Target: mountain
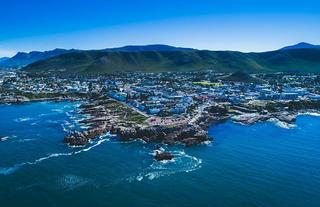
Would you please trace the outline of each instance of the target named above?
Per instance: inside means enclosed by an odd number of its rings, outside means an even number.
[[[315,45],[308,43],[303,42],[293,45],[284,47],[279,50],[285,50],[300,49],[309,49],[320,48],[320,45]]]
[[[38,61],[23,68],[23,70],[33,72],[44,72],[48,71],[59,72],[83,74],[97,74],[124,71],[159,72],[166,71],[188,71],[212,69],[221,72],[234,72],[239,70],[250,73],[269,72],[320,72],[320,49],[293,49],[291,50],[280,50],[268,52],[256,53],[246,53],[231,51],[186,50],[168,51],[145,51],[137,52],[101,51],[97,50],[93,51],[77,51],[61,55],[44,60]]]
[[[71,52],[73,52],[76,50],[55,49],[53,50],[41,52],[39,51],[33,51],[28,53],[24,52],[19,52],[14,56],[13,57],[0,62],[0,67],[7,68],[20,68],[34,62],[52,57]]]
[[[167,45],[159,44],[156,44],[152,45],[131,45],[122,47],[105,49],[103,51],[114,51],[123,52],[134,52],[151,51],[189,51],[194,50],[196,49],[190,48],[176,47]]]
[[[39,51],[28,52],[30,53],[21,52],[17,53],[14,57],[1,61],[0,62],[0,67],[7,68],[20,68],[37,61],[46,59],[52,57],[53,57],[72,52],[81,51],[72,49],[71,50],[59,49],[55,49],[53,50],[41,52]],[[144,45],[142,46],[138,45],[134,45],[115,48],[109,48],[97,51],[112,52],[117,52],[115,51],[124,52],[130,52],[153,51],[187,51],[196,50],[191,48],[187,48],[175,47],[167,45],[156,44],[154,45]]]
[[[10,58],[8,57],[1,57],[0,59],[0,63]]]

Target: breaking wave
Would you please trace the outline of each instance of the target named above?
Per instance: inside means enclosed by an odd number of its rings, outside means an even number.
[[[297,115],[306,115],[315,116],[319,117],[320,115],[320,113],[318,112],[303,112],[305,113],[300,113]]]
[[[40,163],[46,160],[63,156],[70,156],[79,154],[83,152],[87,152],[105,142],[109,140],[109,138],[108,134],[101,136],[98,140],[98,141],[91,143],[92,144],[88,147],[77,151],[62,153],[54,153],[50,154],[47,156],[39,158],[33,161],[30,161],[17,164],[11,167],[8,167],[0,168],[0,175],[7,175],[11,174],[15,172],[20,168],[29,165],[35,165]]]
[[[21,117],[13,120],[16,122],[25,122],[33,120],[32,118],[28,117]]]
[[[0,175],[9,175],[13,173],[19,169],[19,167],[17,166],[13,166],[15,167],[0,168]]]
[[[62,113],[65,112],[61,109],[51,109],[52,112]]]
[[[128,179],[129,182],[137,181],[141,181],[144,179],[152,180],[155,179],[165,176],[169,176],[178,173],[186,173],[197,170],[197,169],[201,168],[202,160],[193,156],[189,155],[184,152],[184,150],[179,150],[175,151],[169,151],[174,157],[175,158],[171,160],[157,161],[154,160],[144,171],[140,173],[136,176],[133,176]],[[165,149],[161,148],[158,150],[156,150],[151,153],[153,155],[158,151],[162,151]]]
[[[14,142],[21,143],[29,142],[37,140],[33,138],[29,138],[27,139],[19,139]]]
[[[9,136],[4,136],[6,137],[0,137],[0,141],[7,141],[9,138]]]
[[[281,128],[288,129],[294,128],[296,125],[292,124],[289,124],[285,122],[283,122],[275,118],[272,118],[268,120],[270,121],[276,125],[277,126]]]

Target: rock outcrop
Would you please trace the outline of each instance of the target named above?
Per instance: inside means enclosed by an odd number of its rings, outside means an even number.
[[[158,152],[158,150],[154,156],[154,159],[158,160],[157,161],[172,160],[174,157],[171,153],[167,152]]]
[[[207,127],[209,123],[203,124],[209,120],[208,113],[203,113],[195,123],[191,124],[183,123],[185,124],[161,125],[157,125],[139,124],[133,121],[128,121],[127,118],[128,109],[119,110],[117,106],[118,103],[108,99],[106,100],[102,100],[94,101],[88,104],[81,105],[81,113],[84,114],[90,115],[90,117],[79,122],[90,127],[87,131],[78,132],[74,132],[65,137],[64,141],[72,146],[84,145],[90,142],[90,140],[94,139],[105,133],[109,132],[118,136],[119,140],[124,141],[128,141],[137,139],[141,139],[147,142],[161,142],[172,145],[178,143],[183,144],[186,146],[193,146],[205,141],[211,140],[207,133]]]

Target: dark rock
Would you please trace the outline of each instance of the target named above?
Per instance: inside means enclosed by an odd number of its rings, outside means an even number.
[[[181,140],[182,143],[186,145],[185,146],[189,147],[192,146],[202,143],[200,142],[202,141],[197,138],[193,137],[189,138],[186,138]]]
[[[295,122],[296,120],[296,116],[288,113],[281,113],[274,116],[276,117],[276,118],[281,121],[289,124]]]
[[[64,138],[64,141],[70,145],[71,146],[80,146],[88,144],[90,141],[91,140],[96,138],[107,132],[104,128],[95,128],[87,131],[79,132],[77,131],[72,133],[68,136]]]
[[[174,157],[171,153],[167,152],[159,152],[157,151],[155,156],[154,157],[157,161],[170,160],[172,160]]]

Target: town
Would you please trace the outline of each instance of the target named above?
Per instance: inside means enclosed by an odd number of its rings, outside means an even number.
[[[250,75],[239,71],[232,74],[219,73],[209,71],[185,72],[145,73],[121,73],[96,76],[61,76],[57,74],[35,74],[18,71],[3,71],[0,75],[0,102],[8,104],[35,101],[90,100],[83,104],[81,113],[89,114],[90,118],[81,122],[91,126],[87,132],[76,132],[65,139],[70,145],[82,145],[87,143],[92,139],[103,133],[111,131],[118,135],[124,140],[140,138],[146,141],[164,141],[171,144],[178,142],[190,146],[210,139],[205,135],[209,125],[230,119],[245,124],[249,124],[267,120],[276,120],[289,124],[294,122],[296,115],[301,111],[312,111],[320,109],[320,76],[316,74],[293,74],[279,73]],[[169,131],[174,127],[179,127],[175,130]],[[161,130],[154,129],[160,126]],[[171,133],[175,136],[166,136]],[[167,135],[162,135],[159,131]]]
[[[254,101],[266,101],[305,100],[320,100],[320,76],[316,74],[304,74],[304,75],[280,73],[272,74],[258,74],[254,75],[255,79],[251,80],[228,80],[228,74],[220,73],[215,73],[214,71],[175,73],[174,72],[160,73],[123,73],[112,74],[95,77],[61,77],[49,74],[38,75],[17,71],[2,71],[0,74],[0,103],[13,103],[20,100],[25,101],[35,99],[38,97],[47,98],[78,97],[81,97],[94,94],[106,95],[117,100],[125,103],[149,115],[155,115],[163,117],[179,114],[184,114],[200,104],[207,102],[228,102],[231,104],[237,104],[246,103]]]

